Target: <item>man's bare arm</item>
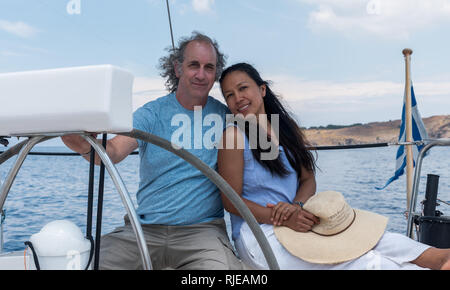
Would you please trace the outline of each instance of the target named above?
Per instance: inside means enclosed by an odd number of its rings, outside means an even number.
[[[126,136],[118,135],[113,138],[107,141],[106,150],[109,157],[113,163],[118,163],[124,159],[136,149],[138,148],[138,144],[136,139]],[[79,135],[69,135],[61,137],[61,138],[65,145],[74,151],[78,153],[82,154],[83,158],[89,161],[90,157],[89,153],[91,148],[91,145]],[[97,153],[94,164],[99,165],[101,161]]]

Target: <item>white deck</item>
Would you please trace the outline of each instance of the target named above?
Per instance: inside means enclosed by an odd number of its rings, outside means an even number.
[[[0,270],[22,270],[31,269],[32,265],[32,257],[27,252],[26,254],[22,251],[16,251],[18,252],[13,252],[4,254],[0,254]]]

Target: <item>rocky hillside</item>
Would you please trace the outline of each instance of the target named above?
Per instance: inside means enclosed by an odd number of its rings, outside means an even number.
[[[376,122],[358,125],[337,129],[308,129],[304,131],[307,138],[312,145],[343,145],[362,144],[373,143],[396,142],[398,138],[401,121],[396,119],[395,121],[381,122]],[[445,115],[443,116],[434,116],[426,118],[423,118],[423,120],[428,132],[429,138],[450,138],[450,115]]]

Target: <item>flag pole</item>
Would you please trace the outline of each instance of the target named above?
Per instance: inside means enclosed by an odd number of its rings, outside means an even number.
[[[405,48],[402,52],[405,58],[406,77],[405,84],[405,94],[406,98],[405,103],[405,122],[406,138],[406,142],[413,142],[412,129],[412,123],[411,84],[411,76],[410,74],[411,70],[410,68],[411,56],[413,52],[410,48]],[[406,153],[406,176],[407,202],[406,209],[408,213],[412,193],[413,179],[413,150],[412,145],[405,145]]]

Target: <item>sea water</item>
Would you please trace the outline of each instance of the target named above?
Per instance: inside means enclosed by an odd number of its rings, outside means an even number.
[[[66,219],[75,223],[85,232],[86,225],[87,199],[89,172],[89,163],[79,156],[42,156],[28,155],[11,189],[5,204],[6,216],[4,227],[4,252],[24,250],[24,242],[28,240],[32,234],[37,233],[44,225],[53,220]],[[403,176],[383,190],[376,190],[375,187],[383,186],[394,173],[396,147],[381,147],[381,148],[317,151],[317,191],[334,190],[342,192],[351,207],[372,211],[389,217],[387,230],[405,234],[407,223],[404,214],[406,207],[406,178]],[[427,174],[440,175],[439,191],[438,198],[445,201],[450,201],[450,148],[434,147],[423,162],[417,208],[421,207],[420,203],[424,198]],[[106,172],[104,195],[102,230],[103,235],[123,224],[123,217],[126,213],[125,209],[111,179]],[[139,178],[139,156],[131,155],[116,166],[135,204],[136,202],[135,194],[138,188]],[[15,159],[15,157],[0,165],[0,179],[3,183],[5,178]],[[38,147],[33,151],[60,152],[69,152],[63,147],[43,147]],[[450,216],[450,207],[441,202],[437,209]],[[95,181],[95,199],[97,195],[99,168],[96,166]],[[96,207],[94,207],[94,226],[93,233],[95,233]],[[226,213],[226,222],[230,218]]]

